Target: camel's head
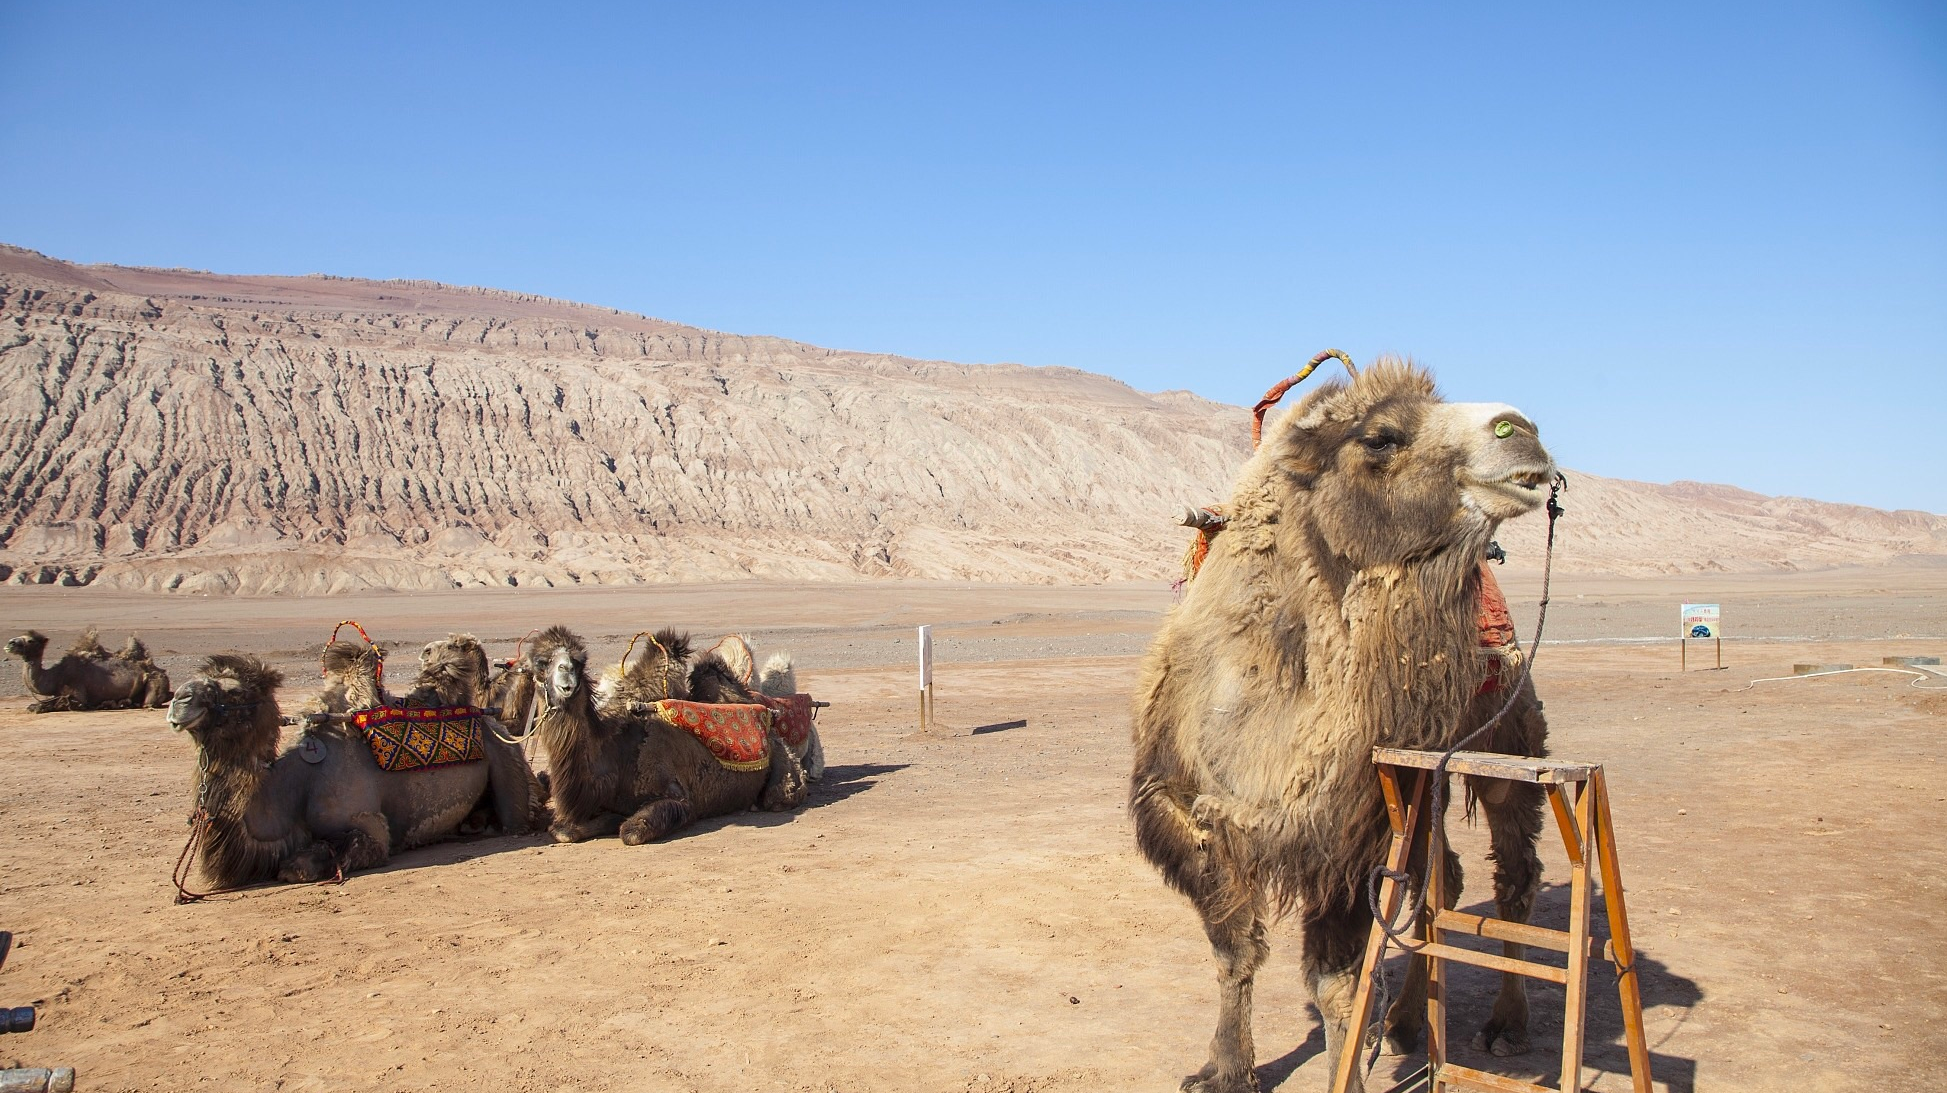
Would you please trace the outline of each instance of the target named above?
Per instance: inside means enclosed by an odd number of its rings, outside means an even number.
[[[1291,411],[1267,438],[1259,457],[1271,460],[1273,483],[1284,483],[1310,498],[1303,505],[1315,530],[1333,553],[1360,567],[1414,561],[1459,547],[1478,555],[1500,522],[1542,506],[1556,469],[1531,420],[1511,406],[1495,403],[1448,403],[1440,398],[1428,373],[1396,360],[1381,360],[1351,381],[1319,388]]]
[[[273,750],[277,739],[278,714],[274,693],[283,680],[282,674],[255,656],[244,654],[220,654],[208,657],[195,676],[177,688],[166,714],[172,728],[189,732],[205,750],[232,752],[266,750],[264,735],[268,726],[268,747]]]
[[[40,660],[48,641],[46,636],[37,631],[30,630],[26,633],[13,638],[8,641],[6,648],[9,653],[31,662]]]
[[[526,651],[526,665],[534,680],[540,700],[547,708],[559,710],[583,690],[586,684],[586,651],[579,638],[564,627],[556,626],[543,631],[535,639]]]

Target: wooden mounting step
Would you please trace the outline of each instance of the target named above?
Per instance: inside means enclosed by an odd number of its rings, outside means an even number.
[[[1566,931],[1450,910],[1442,892],[1444,868],[1430,868],[1426,878],[1427,913],[1409,928],[1406,948],[1428,962],[1427,1027],[1430,1093],[1461,1089],[1508,1093],[1581,1093],[1588,971],[1595,956],[1615,962],[1633,1093],[1652,1093],[1635,952],[1631,941],[1603,769],[1600,764],[1460,751],[1447,758],[1446,771],[1470,776],[1540,784],[1549,800],[1571,867],[1570,924]],[[1447,1061],[1445,979],[1447,962],[1457,962],[1560,984],[1566,989],[1560,1086],[1553,1088],[1462,1066]],[[1445,859],[1445,836],[1440,817],[1430,816],[1431,772],[1440,766],[1443,753],[1376,748],[1373,753],[1392,830],[1386,877],[1380,883],[1380,911],[1392,922],[1405,902],[1405,887],[1391,878],[1406,871],[1422,838],[1427,842],[1417,860],[1438,863]],[[1346,1043],[1360,1044],[1372,1015],[1375,975],[1389,942],[1384,926],[1373,924],[1353,1003]],[[1566,953],[1566,968],[1447,944],[1444,937],[1471,936]],[[1596,875],[1600,876],[1611,937],[1600,947],[1589,931]],[[1349,1089],[1363,1052],[1348,1049],[1339,1053],[1332,1088],[1335,1093]]]

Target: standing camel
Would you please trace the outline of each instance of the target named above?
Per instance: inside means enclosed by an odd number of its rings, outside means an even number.
[[[1134,753],[1130,805],[1139,848],[1201,915],[1217,963],[1220,1004],[1208,1062],[1181,1085],[1193,1093],[1238,1093],[1258,1089],[1250,1022],[1254,974],[1268,953],[1266,922],[1288,909],[1301,915],[1304,974],[1324,1024],[1328,1060],[1335,1068],[1345,1042],[1358,970],[1371,921],[1364,898],[1366,878],[1383,860],[1390,830],[1370,754],[1373,746],[1444,750],[1499,709],[1501,696],[1479,694],[1494,664],[1476,636],[1484,552],[1499,523],[1541,507],[1556,469],[1529,419],[1507,405],[1446,403],[1424,370],[1391,360],[1314,391],[1280,420],[1239,474],[1225,530],[1145,656],[1134,704]],[[1503,918],[1525,922],[1538,885],[1539,795],[1530,787],[1481,786],[1494,844],[1496,898]],[[1519,700],[1483,748],[1539,755],[1546,731],[1539,704],[1524,682]],[[1527,1007],[1523,984],[1509,976],[1481,1041],[1500,1054],[1526,1049]],[[1417,1039],[1424,1020],[1418,1002],[1403,998],[1388,1021],[1395,1047]],[[1444,862],[1449,897],[1460,891],[1458,858]],[[1423,969],[1407,993],[1424,993]]]

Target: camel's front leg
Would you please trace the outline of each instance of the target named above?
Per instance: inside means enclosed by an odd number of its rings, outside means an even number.
[[[770,737],[771,760],[767,773],[767,780],[757,806],[769,811],[784,811],[794,809],[803,804],[808,794],[806,774],[798,759],[773,732]]]
[[[565,843],[574,843],[616,834],[626,818],[618,812],[603,811],[585,819],[576,819],[565,817],[557,818],[549,831],[556,842]]]
[[[1527,923],[1540,887],[1541,865],[1536,847],[1542,824],[1543,789],[1534,783],[1502,782],[1506,792],[1482,796],[1490,830],[1497,915],[1505,921]],[[1506,972],[1488,1021],[1473,1040],[1473,1047],[1502,1057],[1523,1054],[1531,1050],[1528,1032],[1529,1012],[1525,977]],[[1503,954],[1517,960],[1525,957],[1525,946],[1514,942],[1503,942]]]
[[[1359,1052],[1364,1044],[1349,1041],[1348,1033],[1365,947],[1372,921],[1369,910],[1360,901],[1341,907],[1306,908],[1303,924],[1305,976],[1325,1029],[1328,1089],[1337,1072],[1342,1052]],[[1364,1093],[1364,1067],[1355,1063],[1347,1093]]]
[[[621,823],[619,831],[622,843],[632,846],[650,842],[689,825],[695,819],[693,806],[685,797],[671,796],[649,801]]]
[[[1411,1054],[1419,1048],[1426,1025],[1426,1009],[1429,974],[1428,960],[1423,956],[1410,953],[1401,993],[1388,1010],[1385,1023],[1386,1052],[1393,1055]],[[1448,847],[1445,855],[1446,871],[1443,883],[1443,909],[1451,910],[1456,904],[1463,885],[1464,871],[1458,854]],[[1422,937],[1431,937],[1430,924],[1433,908],[1422,913]],[[1424,866],[1415,866],[1412,871],[1416,874]]]
[[[1185,1093],[1244,1093],[1260,1088],[1254,1065],[1254,1042],[1252,1032],[1252,1001],[1255,973],[1269,954],[1264,921],[1264,894],[1243,863],[1245,834],[1228,819],[1216,800],[1206,797],[1193,804],[1192,819],[1201,831],[1201,871],[1188,894],[1202,917],[1219,973],[1219,1014],[1207,1064],[1181,1084]]]

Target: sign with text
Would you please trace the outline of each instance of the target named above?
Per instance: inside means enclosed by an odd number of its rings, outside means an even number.
[[[919,679],[921,690],[930,687],[932,683],[932,669],[933,663],[930,625],[918,626],[919,662]]]
[[[1721,637],[1719,604],[1692,604],[1686,603],[1681,606],[1681,636],[1685,638],[1717,638]]]

